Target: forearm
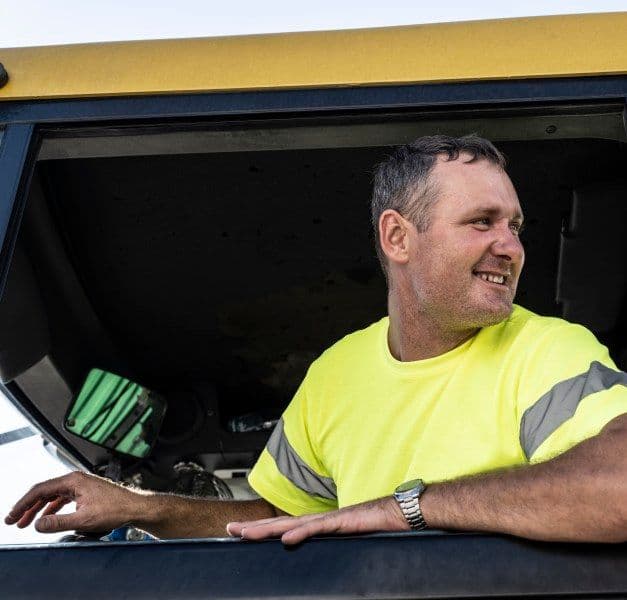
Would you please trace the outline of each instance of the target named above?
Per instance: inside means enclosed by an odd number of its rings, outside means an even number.
[[[622,415],[609,423],[600,434],[582,443],[560,456],[545,463],[496,472],[429,485],[420,500],[424,518],[431,528],[466,530],[507,533],[518,536],[545,540],[618,542],[627,540],[627,415]],[[233,523],[230,528],[230,534],[253,540],[280,535],[284,544],[296,544],[311,536],[326,534],[351,534],[378,531],[401,531],[410,529],[396,501],[392,495],[327,513],[281,518],[258,522],[252,521]]]
[[[227,535],[226,524],[231,521],[259,519],[278,516],[272,506],[264,500],[234,501],[213,500],[155,493],[156,494],[142,494],[133,508],[133,514],[129,520],[133,525],[159,538],[222,537]]]
[[[501,532],[534,539],[578,541],[627,541],[627,419],[624,415],[612,421],[599,435],[583,442],[562,455],[544,463],[533,465],[430,485],[423,495],[421,505],[426,522],[433,528]]]

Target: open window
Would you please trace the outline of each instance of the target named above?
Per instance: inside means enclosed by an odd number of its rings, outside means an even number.
[[[76,394],[89,369],[95,366],[125,375],[165,394],[169,405],[162,433],[150,462],[123,467],[139,472],[148,487],[163,487],[173,464],[183,457],[200,456],[210,469],[250,467],[269,436],[267,427],[289,402],[312,360],[338,338],[377,319],[386,312],[386,287],[374,251],[369,212],[372,169],[393,146],[433,132],[459,135],[474,132],[493,140],[506,155],[528,224],[522,238],[528,255],[516,302],[542,314],[561,316],[586,324],[605,342],[623,369],[627,363],[626,239],[622,232],[627,210],[627,150],[622,103],[452,110],[377,112],[309,116],[279,115],[250,118],[45,127],[0,314],[4,338],[0,374],[59,431],[70,399]],[[106,462],[107,452],[63,433],[91,466]],[[244,433],[246,421],[262,425]]]

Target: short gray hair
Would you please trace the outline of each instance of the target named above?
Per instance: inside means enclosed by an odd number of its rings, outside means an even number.
[[[469,162],[484,159],[503,169],[506,165],[505,157],[491,142],[474,134],[457,138],[443,135],[424,136],[409,144],[397,147],[392,154],[374,169],[374,186],[371,204],[371,216],[378,258],[387,277],[387,264],[380,243],[378,227],[379,216],[387,209],[394,209],[414,224],[419,232],[425,231],[429,228],[433,206],[437,198],[437,189],[436,182],[430,179],[430,174],[436,163],[437,155],[446,154],[446,160],[457,160],[461,152],[470,154]]]

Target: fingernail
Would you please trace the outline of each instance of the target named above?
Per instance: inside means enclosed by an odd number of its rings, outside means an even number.
[[[233,536],[232,532],[231,532],[230,528],[232,524],[233,523],[227,523],[226,527],[226,531],[229,536]]]
[[[245,534],[246,530],[245,528],[243,529],[242,529],[240,533],[240,537],[243,539],[245,538]]]

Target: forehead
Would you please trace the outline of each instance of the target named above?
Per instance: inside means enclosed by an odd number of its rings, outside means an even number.
[[[438,198],[434,211],[436,216],[444,214],[469,212],[480,210],[486,212],[502,214],[514,218],[522,218],[522,212],[516,191],[509,177],[503,169],[484,159],[468,162],[470,155],[462,153],[457,160],[447,160],[442,155],[438,160],[431,173],[432,179],[436,186]]]

